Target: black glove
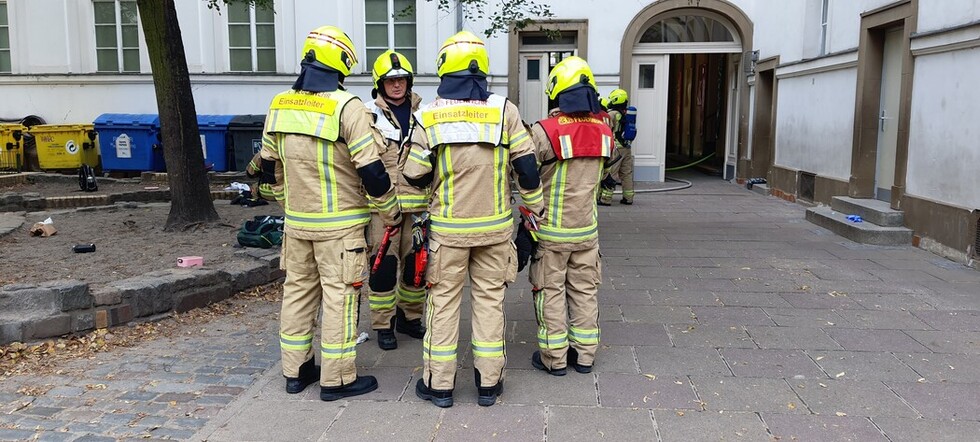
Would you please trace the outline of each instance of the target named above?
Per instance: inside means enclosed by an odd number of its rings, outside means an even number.
[[[523,223],[519,223],[517,235],[515,239],[515,244],[517,249],[518,259],[518,273],[526,267],[536,251],[537,247],[537,242],[532,237],[530,233],[526,228]]]
[[[261,176],[259,180],[259,184],[277,184],[275,173],[275,167],[276,163],[272,160],[268,160],[263,158],[261,161]]]
[[[617,182],[612,177],[610,174],[605,175],[607,176],[601,181],[602,188],[603,187],[607,189],[615,189]]]

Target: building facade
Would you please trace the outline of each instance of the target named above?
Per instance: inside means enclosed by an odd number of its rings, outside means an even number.
[[[634,146],[638,180],[662,181],[669,165],[702,160],[726,179],[767,178],[773,192],[822,204],[839,195],[881,199],[906,212],[906,224],[950,256],[965,257],[980,248],[980,172],[980,126],[974,122],[980,100],[980,2],[973,0],[565,0],[548,2],[555,16],[532,27],[487,39],[491,60],[491,88],[517,102],[526,120],[534,121],[546,113],[543,91],[549,68],[566,55],[581,55],[591,63],[603,94],[622,86],[639,109],[639,134]],[[205,0],[176,0],[197,109],[202,115],[263,113],[271,97],[291,84],[299,70],[298,53],[307,31],[328,23],[346,30],[360,51],[360,62],[346,84],[356,95],[370,97],[370,67],[376,54],[390,47],[407,54],[417,69],[416,90],[427,99],[436,95],[435,57],[441,42],[461,28],[479,33],[487,24],[467,21],[453,10],[441,11],[436,0],[275,0],[274,12],[245,7],[226,7],[219,13],[208,9]],[[0,0],[0,119],[36,114],[53,123],[91,121],[102,113],[156,113],[152,79],[135,4],[132,0]]]

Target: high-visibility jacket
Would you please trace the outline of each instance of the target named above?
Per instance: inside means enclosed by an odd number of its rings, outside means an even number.
[[[402,148],[403,142],[402,132],[397,119],[390,109],[389,104],[380,95],[367,106],[374,114],[374,125],[382,134],[386,140],[386,144],[381,152],[381,156],[392,183],[396,183],[397,197],[403,213],[411,213],[422,212],[428,209],[429,197],[428,188],[420,189],[410,185],[400,171],[408,157],[407,150]],[[421,97],[413,92],[410,98],[413,112],[417,111],[421,102]],[[372,206],[372,212],[377,211]]]
[[[277,95],[273,100],[267,118],[261,154],[263,159],[281,162],[283,166],[283,182],[285,202],[285,233],[298,239],[321,240],[340,238],[355,228],[363,228],[370,220],[369,201],[379,208],[386,225],[392,225],[399,221],[399,209],[394,186],[390,186],[387,192],[377,197],[366,195],[358,169],[380,161],[379,146],[385,144],[381,134],[372,127],[372,113],[353,95],[341,89],[333,92],[316,93],[289,91]]]
[[[612,132],[598,117],[570,118],[554,110],[548,119],[532,126],[531,134],[536,146],[536,152],[543,190],[545,219],[541,224],[537,234],[540,246],[545,249],[559,251],[573,251],[587,249],[596,245],[598,240],[598,225],[595,193],[603,170],[603,163],[611,154]]]
[[[415,112],[416,127],[413,131],[404,174],[409,180],[419,180],[431,175],[432,200],[429,206],[432,238],[442,244],[458,247],[469,247],[496,244],[510,240],[514,226],[509,172],[513,161],[534,153],[534,147],[520,117],[517,107],[501,96],[491,95],[487,101],[438,99]],[[526,188],[516,179],[523,203],[538,214],[543,206],[540,185]]]

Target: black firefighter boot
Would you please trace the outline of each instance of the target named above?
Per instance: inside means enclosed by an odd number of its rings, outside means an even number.
[[[540,351],[535,351],[532,356],[532,366],[537,369],[542,370],[554,376],[566,376],[566,368],[561,368],[553,369],[546,367],[543,363],[541,359]]]
[[[423,379],[419,379],[416,385],[416,395],[421,399],[430,401],[439,408],[448,408],[453,406],[453,390],[438,390],[432,389],[426,386]]]
[[[299,376],[295,378],[286,377],[286,392],[290,394],[296,394],[301,392],[310,384],[318,381],[320,376],[320,367],[315,365],[314,357],[300,365],[299,372]]]
[[[395,328],[397,332],[408,335],[413,338],[418,339],[423,339],[426,331],[425,327],[422,324],[421,318],[412,320],[407,319],[404,311],[400,308],[396,307],[396,326]]]
[[[377,329],[378,343],[379,347],[383,350],[392,350],[397,348],[397,339],[394,333],[394,326],[395,318],[392,318],[390,323],[393,324],[386,329]]]
[[[475,376],[475,382],[478,389],[478,405],[486,407],[494,405],[498,396],[500,396],[503,392],[503,383],[500,379],[497,384],[491,387],[481,387],[481,376],[478,369],[474,368]]]
[[[569,347],[567,355],[567,365],[573,368],[576,372],[581,373],[592,373],[592,365],[582,365],[578,363],[578,353],[573,347]]]
[[[378,382],[374,376],[358,376],[354,382],[337,387],[321,387],[320,397],[322,401],[333,401],[347,397],[355,396],[365,394],[378,389]]]

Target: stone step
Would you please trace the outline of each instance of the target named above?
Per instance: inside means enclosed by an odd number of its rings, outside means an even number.
[[[863,198],[854,198],[843,196],[833,196],[832,201],[831,208],[836,211],[849,215],[860,215],[864,221],[886,227],[902,227],[904,220],[903,211],[892,209],[888,202],[873,199]]]
[[[881,226],[866,220],[860,223],[851,222],[845,218],[849,214],[836,211],[829,207],[823,206],[808,208],[805,217],[812,223],[825,228],[839,235],[859,243],[877,245],[893,245],[898,246],[911,244],[913,234],[913,230],[903,227]]]

